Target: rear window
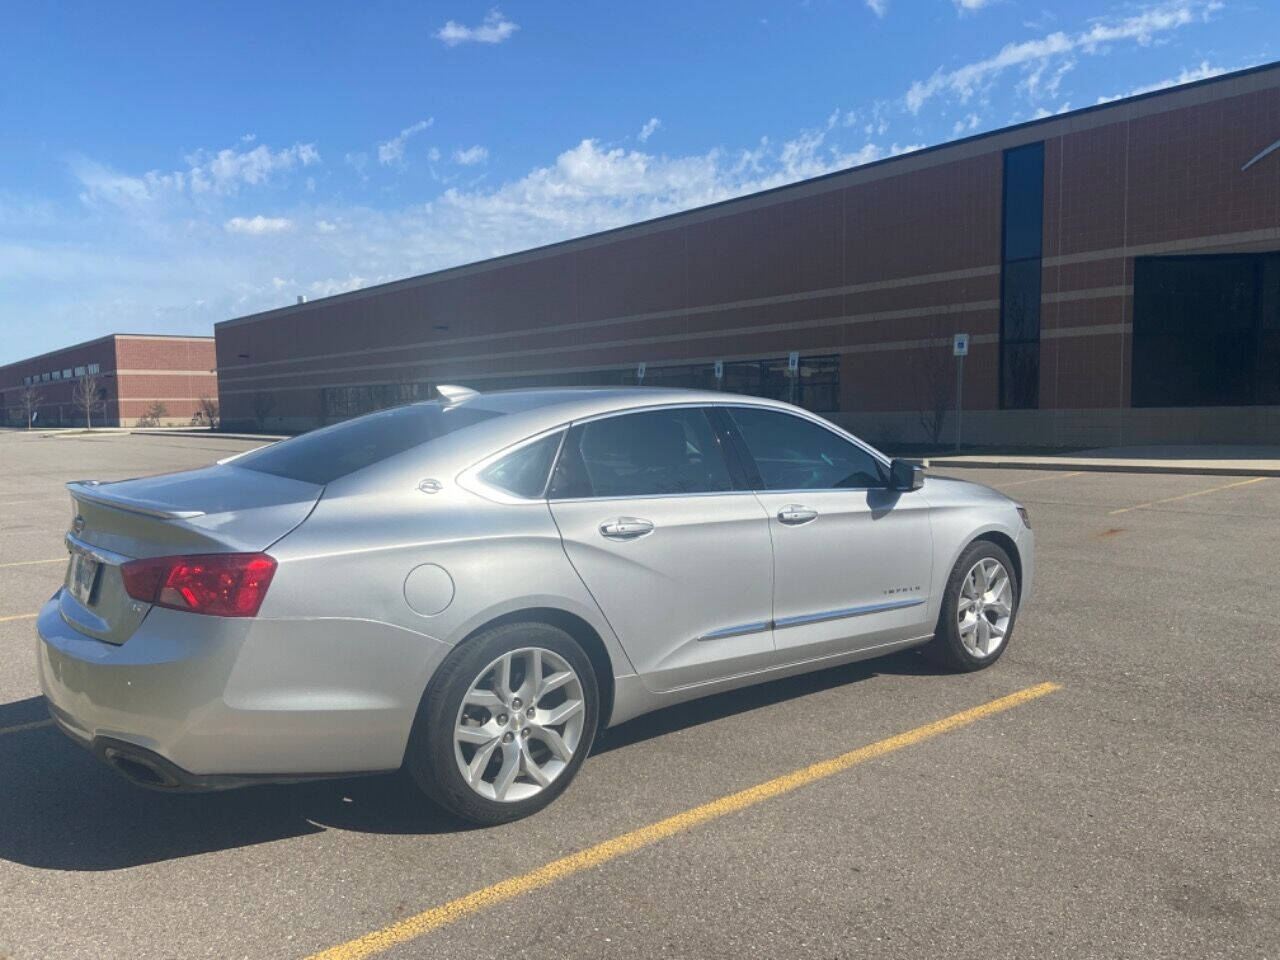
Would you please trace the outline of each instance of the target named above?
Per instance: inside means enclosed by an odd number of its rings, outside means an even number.
[[[235,466],[306,482],[324,485],[422,444],[500,415],[497,411],[465,406],[450,407],[438,402],[407,405],[377,412],[298,436],[244,455],[235,461]]]

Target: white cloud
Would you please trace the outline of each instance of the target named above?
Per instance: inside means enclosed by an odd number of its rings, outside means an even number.
[[[224,224],[226,232],[259,235],[284,232],[292,229],[293,225],[292,221],[286,218],[268,218],[259,214],[251,218],[233,217]]]
[[[502,43],[511,37],[520,27],[508,19],[495,7],[485,17],[480,25],[470,28],[451,19],[434,35],[448,46],[454,46],[466,42],[475,42],[493,44]]]
[[[952,0],[960,13],[974,12],[989,6],[995,0]]]
[[[456,150],[453,155],[454,162],[461,165],[468,166],[480,164],[487,162],[488,156],[488,150],[483,146],[478,144],[466,149]]]
[[[1226,68],[1210,64],[1207,60],[1194,67],[1183,68],[1178,75],[1136,87],[1126,92],[1109,96],[1099,96],[1096,102],[1101,104],[1127,97],[1135,96],[1178,85],[1192,82],[1217,76],[1227,72]]]
[[[320,155],[314,144],[306,143],[275,151],[264,145],[241,152],[229,148],[217,151],[197,150],[186,157],[187,169],[167,172],[155,170],[136,176],[119,173],[100,163],[82,157],[71,160],[70,169],[82,186],[81,199],[90,204],[105,202],[121,207],[138,209],[169,197],[202,195],[235,196],[242,186],[261,186],[267,184],[275,175],[320,163]]]
[[[930,99],[943,96],[965,102],[987,89],[994,80],[1008,70],[1018,68],[1024,71],[1023,91],[1030,97],[1057,94],[1057,83],[1074,62],[1073,55],[1096,55],[1108,52],[1108,45],[1122,40],[1148,46],[1162,35],[1199,20],[1207,19],[1222,6],[1214,0],[1174,0],[1117,20],[1093,22],[1086,30],[1075,34],[1057,31],[1036,39],[1008,44],[993,56],[949,70],[938,69],[928,80],[914,82],[906,93],[905,102],[909,111],[916,115]],[[1055,78],[1047,86],[1041,83],[1046,73]]]
[[[877,17],[882,18],[887,14],[887,0],[865,0],[866,5]]]
[[[322,233],[332,233],[338,230],[338,226],[334,223],[324,219],[318,219],[315,224],[317,232]]]
[[[964,134],[975,131],[979,126],[981,122],[981,118],[975,113],[969,113],[954,123],[952,133],[953,137],[958,137]]]
[[[378,157],[379,163],[385,166],[394,165],[399,166],[404,164],[405,145],[410,138],[432,126],[435,118],[429,118],[417,122],[405,128],[395,137],[378,145]]]
[[[660,126],[662,121],[657,117],[651,117],[642,127],[637,135],[637,139],[643,143],[647,141]]]

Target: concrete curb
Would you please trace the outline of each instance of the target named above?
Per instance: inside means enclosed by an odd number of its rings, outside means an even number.
[[[247,434],[202,430],[164,430],[134,429],[129,432],[134,435],[145,436],[178,437],[211,439],[258,440],[265,442],[273,442],[290,438],[286,435]]]
[[[925,458],[924,465],[933,470],[942,469],[948,466],[966,468],[1011,469],[1075,472],[1088,472],[1263,477],[1280,477],[1280,465],[1273,461],[1263,461],[1256,465],[1237,462],[1208,461],[1204,463],[1181,461],[1160,462],[1156,461],[1096,460],[1047,460],[949,457],[945,458]]]

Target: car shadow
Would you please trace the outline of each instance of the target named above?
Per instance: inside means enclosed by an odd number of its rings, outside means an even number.
[[[314,834],[330,829],[377,834],[429,835],[458,833],[474,828],[425,801],[403,773],[256,787],[218,793],[170,794],[143,789],[124,780],[51,725],[42,696],[0,705],[0,764],[0,859],[36,868],[75,871],[113,870]],[[628,747],[672,732],[886,674],[925,675],[934,671],[916,653],[909,652],[772,682],[668,708],[607,730],[592,752],[601,753]]]

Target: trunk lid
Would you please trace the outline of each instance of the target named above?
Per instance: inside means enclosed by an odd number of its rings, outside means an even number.
[[[170,555],[263,551],[305,520],[324,490],[323,486],[238,468],[229,462],[191,471],[108,483],[81,481],[67,484],[75,511],[66,541],[70,556],[60,604],[63,619],[81,632],[109,642],[124,643],[144,619],[151,606],[127,596],[119,567],[130,559]]]

